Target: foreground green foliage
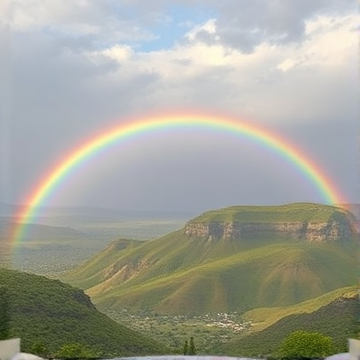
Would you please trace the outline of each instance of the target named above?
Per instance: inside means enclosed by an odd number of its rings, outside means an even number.
[[[109,357],[122,356],[156,354],[163,354],[169,351],[151,339],[110,319],[105,315],[97,311],[87,295],[80,290],[64,284],[57,280],[50,280],[44,277],[0,268],[0,284],[8,288],[8,297],[10,306],[11,320],[10,336],[21,338],[22,351],[29,352],[35,349],[37,353],[45,351],[49,354],[53,355],[60,351],[69,350],[69,344],[77,343],[94,353]]]
[[[84,359],[101,357],[101,353],[79,343],[69,343],[71,344],[67,344],[63,345],[57,352],[55,357],[63,359],[70,358],[84,358]]]
[[[40,340],[36,340],[38,341],[33,342],[30,348],[30,353],[33,354],[37,355],[44,358],[48,357],[50,354],[49,350],[47,348],[44,343]]]
[[[300,330],[290,334],[283,342],[280,347],[279,353],[282,358],[300,359],[307,358],[322,358],[334,354],[335,350],[335,346],[331,337],[315,332],[309,332]]]

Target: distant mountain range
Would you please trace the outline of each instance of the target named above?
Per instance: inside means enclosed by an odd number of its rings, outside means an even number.
[[[105,247],[109,242],[122,236],[142,240],[158,237],[183,226],[188,216],[180,212],[170,212],[122,211],[99,208],[53,208],[41,209],[39,215],[32,219],[34,223],[26,224],[22,231],[21,238],[17,243],[16,251],[13,251],[13,239],[14,230],[18,226],[17,219],[9,214],[15,209],[10,205],[0,204],[4,213],[10,216],[0,216],[0,264],[12,264],[16,269],[33,272],[40,274],[48,274],[67,270],[81,263],[88,258]]]
[[[167,314],[192,314],[236,311],[240,313],[262,307],[288,306],[312,299],[334,290],[357,283],[357,235],[354,227],[355,219],[351,213],[341,208],[316,204],[303,203],[264,207],[250,206],[233,207],[209,212],[189,221],[183,229],[144,243],[133,240],[118,240],[83,265],[66,275],[63,280],[86,290],[100,309],[146,309]]]
[[[165,210],[125,210],[127,209],[122,210],[102,207],[80,206],[44,206],[36,208],[41,216],[93,216],[106,218],[119,217],[127,220],[136,219],[154,219],[159,218],[163,219],[168,218],[189,218],[196,215],[196,211]],[[4,203],[0,202],[0,217],[11,217],[18,213],[25,208],[25,205],[19,205]],[[352,203],[346,204],[335,205],[346,209],[353,213],[358,220],[360,220],[360,204]]]
[[[86,238],[86,234],[80,231],[70,227],[62,226],[52,226],[41,224],[28,224],[26,230],[26,232],[23,236],[23,240],[30,239],[35,239],[39,240],[52,238],[55,239],[73,239],[81,237],[82,238]],[[16,223],[13,222],[7,218],[0,218],[0,238],[12,236],[11,231],[13,231],[14,227]]]
[[[60,207],[53,206],[49,207],[38,207],[37,210],[40,218],[50,216],[77,216],[98,217],[111,219],[112,218],[116,218],[129,220],[134,219],[155,219],[159,218],[163,219],[170,218],[168,219],[177,218],[187,218],[194,215],[194,212],[189,211],[145,210],[123,210],[98,207],[77,206],[69,207]],[[23,205],[17,205],[2,203],[0,203],[0,217],[13,217],[26,207]]]

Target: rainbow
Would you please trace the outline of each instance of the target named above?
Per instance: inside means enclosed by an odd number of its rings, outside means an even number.
[[[170,130],[205,128],[229,133],[250,138],[257,141],[278,153],[299,169],[314,185],[324,199],[325,204],[338,204],[342,202],[343,198],[331,180],[318,165],[313,162],[292,144],[288,143],[285,139],[280,137],[261,127],[235,119],[200,115],[171,115],[146,118],[142,120],[129,121],[116,126],[84,142],[74,149],[51,168],[30,193],[25,202],[26,206],[16,215],[17,223],[11,238],[13,248],[21,242],[27,224],[34,222],[39,206],[44,204],[50,196],[73,170],[103,149],[129,138],[135,138],[137,135],[154,132],[166,129]]]

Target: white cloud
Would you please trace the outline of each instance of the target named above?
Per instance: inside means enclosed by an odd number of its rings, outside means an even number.
[[[193,41],[198,37],[199,33],[205,32],[206,33],[211,35],[216,34],[216,19],[211,19],[200,25],[195,25],[185,36],[188,40]],[[215,40],[220,40],[220,38],[215,36]]]
[[[229,48],[220,44],[207,45],[193,37],[194,41],[178,44],[172,49],[142,53],[137,53],[126,46],[118,46],[103,52],[103,54],[119,61],[120,66],[114,76],[120,81],[125,78],[129,81],[138,74],[158,74],[152,92],[142,99],[144,104],[155,104],[159,107],[175,105],[180,106],[206,107],[216,101],[217,107],[236,109],[237,113],[252,111],[251,115],[263,119],[282,122],[297,118],[301,121],[328,121],[344,111],[351,111],[351,107],[347,109],[348,102],[343,103],[343,93],[354,88],[355,84],[348,78],[356,65],[356,49],[357,35],[353,30],[357,20],[357,15],[340,17],[322,16],[307,22],[307,39],[299,44],[291,44],[279,46],[266,43],[257,46],[252,53],[243,53],[239,50]],[[213,33],[216,29],[215,22],[211,20],[205,24],[193,28],[188,34],[193,34],[202,29]],[[331,98],[331,103],[323,104]]]
[[[309,40],[306,41],[306,51],[308,55],[309,63],[321,67],[327,66],[331,67],[346,66],[355,60],[354,55],[358,53],[357,47],[358,39],[358,33],[354,30],[359,20],[358,15],[348,15],[341,17],[336,17],[322,16],[313,21],[309,21],[307,25],[307,29]]]
[[[154,35],[145,28],[140,25],[137,18],[127,16],[126,11],[117,9],[116,4],[111,2],[86,0],[13,0],[7,19],[15,31],[28,32],[47,32],[59,37],[78,38],[91,36],[94,43],[94,48],[98,47],[102,48],[106,47],[110,47],[120,42],[129,41],[148,41],[154,38]]]
[[[102,54],[111,58],[119,62],[120,64],[124,62],[124,61],[128,61],[132,58],[133,52],[132,48],[126,45],[116,45],[112,47],[103,51]]]
[[[10,12],[11,10],[12,0],[2,0],[0,3],[0,23],[2,22],[7,23],[9,22]]]

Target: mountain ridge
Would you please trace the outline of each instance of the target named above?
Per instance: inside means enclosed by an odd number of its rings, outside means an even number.
[[[353,214],[345,209],[332,206],[326,206],[310,203],[294,203],[280,206],[234,206],[223,209],[208,211],[193,219],[186,223],[184,232],[186,236],[191,237],[205,238],[209,241],[220,239],[241,239],[242,236],[249,235],[255,236],[259,233],[274,234],[282,234],[293,239],[298,240],[322,242],[323,241],[336,241],[343,238],[348,238],[354,233],[356,220]]]
[[[132,241],[119,240],[78,268],[66,275],[63,280],[85,289],[99,307],[103,309],[121,307],[135,309],[146,308],[165,313],[232,311],[245,312],[257,307],[291,305],[323,294],[341,287],[353,285],[356,281],[355,238],[351,213],[339,208],[315,204],[298,204],[275,207],[281,210],[295,207],[309,218],[323,218],[324,214],[332,221],[333,215],[340,216],[349,231],[338,231],[335,241],[302,241],[280,232],[254,232],[242,234],[241,238],[229,239],[225,237],[218,237],[215,242],[206,237],[186,235],[186,227],[157,239],[140,244]],[[222,216],[230,210],[228,208],[219,211]],[[247,211],[250,207],[241,207]]]

